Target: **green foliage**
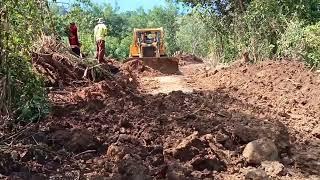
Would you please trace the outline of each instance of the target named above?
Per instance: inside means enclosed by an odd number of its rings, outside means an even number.
[[[304,56],[305,44],[303,40],[304,28],[303,30],[304,23],[296,19],[295,19],[288,22],[287,27],[284,33],[283,33],[278,41],[279,46],[278,51],[278,56],[281,57],[286,57],[294,59],[300,59],[304,58]]]
[[[312,67],[320,67],[320,21],[314,25],[305,26],[304,23],[298,20],[294,20],[289,22],[286,31],[282,35],[279,41],[279,45],[278,56],[281,57],[286,57],[294,59],[300,59],[305,60],[306,63]]]
[[[179,26],[176,21],[178,16],[178,12],[177,7],[172,4],[169,4],[167,8],[157,7],[150,11],[148,15],[147,27],[163,27],[165,32],[165,44],[167,49],[167,54],[173,54],[176,50],[177,52],[178,48],[176,44],[176,32],[178,31],[179,27]]]
[[[43,87],[43,83],[42,79],[33,72],[30,64],[26,58],[12,54],[8,58],[8,62],[7,66],[11,68],[6,72],[4,70],[3,74],[8,74],[9,79],[10,77],[11,87],[12,101],[13,109],[15,109],[15,114],[18,121],[33,121],[38,120],[43,117],[49,113],[49,108],[47,100],[47,96],[45,91]]]
[[[310,64],[314,63],[318,57],[316,50],[317,49],[315,28],[311,30],[310,27],[305,29],[306,26],[311,25],[319,21],[320,16],[319,6],[320,0],[308,0],[304,1],[298,0],[232,0],[228,1],[208,0],[176,0],[196,9],[200,14],[204,23],[207,27],[207,36],[211,36],[213,40],[210,44],[210,54],[214,54],[219,61],[227,62],[241,56],[244,51],[248,52],[252,60],[255,61],[282,56],[294,58],[302,57]],[[291,22],[294,18],[296,22]]]
[[[195,12],[190,15],[189,15],[182,18],[181,17],[179,30],[177,32],[177,45],[182,51],[187,52],[194,54],[198,56],[207,56],[209,50],[210,36],[208,32],[205,24],[201,19],[198,13],[196,12]]]
[[[115,57],[116,53],[117,52],[115,52],[118,47],[119,43],[120,43],[120,39],[116,37],[111,37],[109,36],[106,41],[106,51],[109,56],[114,57]]]
[[[275,0],[256,0],[251,2],[251,3],[243,17],[243,19],[246,24],[245,30],[248,32],[244,34],[246,35],[239,39],[246,45],[246,49],[250,52],[250,54],[255,61],[268,58],[272,58],[275,53],[276,53],[277,49],[277,41],[279,34],[283,31],[282,28],[284,23],[283,19],[284,19],[283,15],[279,12],[281,12],[279,1]]]
[[[110,4],[100,5],[95,4],[88,1],[85,2],[77,0],[66,13],[61,12],[62,7],[58,7],[54,3],[50,6],[54,14],[54,18],[57,22],[56,29],[62,39],[66,39],[66,35],[64,32],[64,28],[72,21],[76,22],[78,28],[80,40],[82,46],[81,48],[84,53],[89,55],[94,56],[96,47],[93,37],[93,30],[97,19],[101,17],[105,20],[108,30],[108,36],[106,40],[106,49],[107,56],[119,59],[123,59],[129,57],[129,48],[132,41],[133,28],[146,28],[163,27],[165,31],[166,50],[168,54],[171,54],[178,49],[175,43],[175,39],[177,28],[176,18],[178,15],[177,7],[170,2],[167,7],[157,7],[147,12],[141,8],[135,11],[123,12],[118,12],[117,8],[113,8]]]
[[[130,46],[132,42],[133,37],[131,36],[133,35],[129,35],[123,38],[118,46],[115,51],[115,57],[118,57],[120,59],[124,59],[128,57],[128,54]]]
[[[308,26],[304,29],[304,33],[305,49],[306,50],[304,56],[308,64],[312,65],[310,66],[320,67],[320,22],[316,23],[318,24]]]
[[[1,113],[9,113],[15,116],[17,121],[31,121],[38,120],[47,114],[49,109],[47,101],[47,97],[43,87],[42,80],[37,75],[33,73],[31,63],[30,63],[33,44],[40,36],[45,29],[47,33],[55,32],[50,28],[52,20],[46,9],[47,5],[47,1],[39,1],[31,0],[19,1],[3,0],[1,5],[0,38],[0,44],[1,60],[0,73],[2,77],[6,82],[1,90],[6,96],[2,98],[0,104],[5,103],[5,107],[0,109]]]

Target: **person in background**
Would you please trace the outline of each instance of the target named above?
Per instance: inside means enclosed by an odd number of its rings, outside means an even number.
[[[96,44],[96,58],[97,58],[99,63],[101,63],[105,62],[104,56],[105,54],[106,49],[105,46],[105,42],[107,34],[107,28],[105,24],[104,25],[104,21],[101,17],[100,19],[99,17],[98,22],[94,29],[94,37]]]
[[[71,22],[69,27],[68,32],[69,43],[71,48],[73,52],[79,56],[80,56],[80,45],[78,36],[77,27],[75,23],[73,22]]]

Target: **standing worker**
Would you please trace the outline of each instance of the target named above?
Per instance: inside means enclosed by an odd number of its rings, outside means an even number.
[[[105,24],[104,25],[104,20],[101,18],[98,19],[98,24],[95,26],[94,31],[94,37],[96,44],[97,51],[96,54],[96,58],[97,58],[99,63],[101,63],[105,62],[104,58],[105,52],[105,41],[107,34],[107,28]]]
[[[71,22],[69,27],[68,32],[69,43],[71,48],[73,52],[79,56],[80,56],[80,45],[78,37],[77,27],[75,23],[73,22]]]

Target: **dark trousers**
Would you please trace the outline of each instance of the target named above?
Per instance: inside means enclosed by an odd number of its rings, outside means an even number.
[[[105,46],[105,41],[103,40],[98,40],[96,43],[96,50],[97,48],[96,53],[96,58],[97,58],[99,63],[101,63],[105,62],[104,56],[105,54],[106,49]]]
[[[71,48],[73,52],[79,56],[80,56],[80,48],[78,47],[73,47],[75,48]]]

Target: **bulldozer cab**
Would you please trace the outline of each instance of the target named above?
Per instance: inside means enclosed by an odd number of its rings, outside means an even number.
[[[130,47],[130,57],[137,57],[141,58],[146,57],[157,57],[166,56],[165,49],[163,41],[164,35],[163,28],[149,28],[147,29],[134,29],[133,38],[133,43]]]
[[[160,38],[160,36],[161,32],[155,32],[147,31],[145,32],[136,32],[139,34],[136,36],[140,37],[139,40],[140,43],[144,43],[151,44],[155,42],[159,42]]]

